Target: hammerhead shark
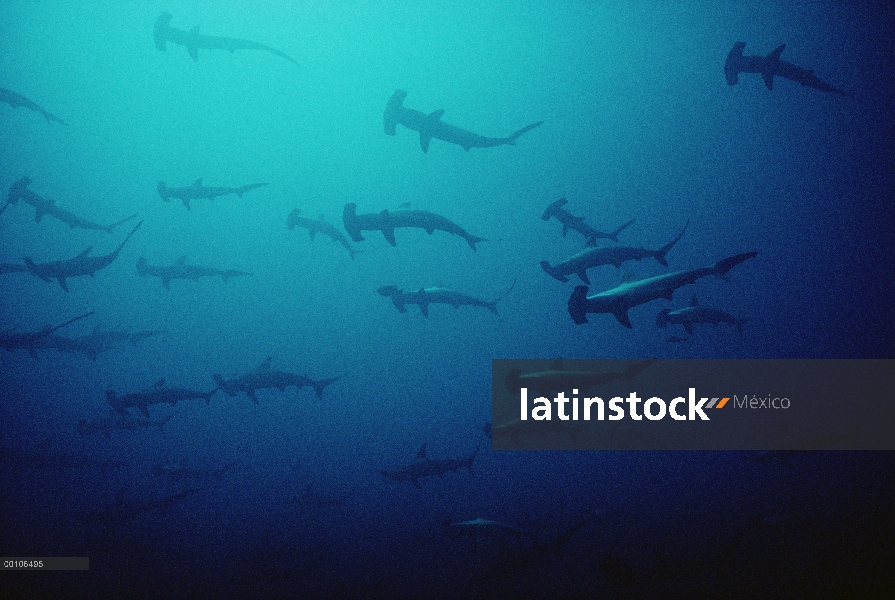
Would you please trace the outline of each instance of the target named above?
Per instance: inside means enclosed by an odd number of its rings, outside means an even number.
[[[161,430],[164,426],[172,417],[173,413],[159,420],[133,418],[119,415],[113,411],[112,416],[91,421],[81,418],[77,424],[77,430],[81,436],[86,436],[99,434],[103,435],[106,439],[111,439],[112,432],[121,430],[132,431],[145,428],[156,427]]]
[[[392,246],[396,246],[394,228],[405,227],[421,228],[431,235],[435,230],[444,231],[464,238],[472,250],[476,251],[476,243],[487,240],[475,236],[467,232],[457,224],[438,214],[426,211],[410,209],[403,209],[391,211],[386,209],[378,213],[356,214],[357,204],[348,202],[343,209],[343,224],[350,237],[356,242],[364,241],[361,231],[381,230],[386,239]]]
[[[589,268],[611,264],[619,268],[625,262],[629,260],[635,260],[639,261],[644,258],[652,257],[663,266],[668,267],[665,257],[674,245],[680,240],[687,228],[689,221],[678,236],[658,250],[649,250],[644,248],[630,247],[608,247],[602,248],[588,247],[566,260],[554,266],[550,265],[548,261],[541,261],[540,265],[549,275],[562,282],[568,282],[567,275],[576,274],[587,285],[591,285],[586,273]]]
[[[618,243],[618,235],[636,220],[632,219],[611,232],[607,233],[598,230],[585,223],[584,217],[578,217],[574,216],[563,207],[569,202],[566,198],[562,198],[549,205],[542,215],[542,220],[547,221],[552,217],[556,218],[563,226],[562,234],[564,238],[570,229],[577,231],[585,237],[587,247],[596,245],[596,238],[609,239]]]
[[[239,187],[206,187],[202,185],[202,178],[198,178],[191,186],[169,188],[164,181],[159,181],[157,185],[157,190],[160,196],[164,201],[169,202],[171,197],[181,199],[185,207],[190,211],[190,201],[196,199],[208,199],[212,200],[217,197],[231,194],[235,194],[241,198],[244,193],[251,190],[269,185],[268,183],[258,183],[250,184]]]
[[[68,259],[38,264],[28,257],[23,258],[29,272],[35,276],[48,282],[56,278],[63,290],[68,291],[66,280],[72,277],[88,275],[92,277],[99,270],[109,265],[115,260],[125,244],[141,225],[143,221],[140,221],[115,250],[107,255],[92,257],[87,256],[93,247],[89,247],[76,257]]]
[[[70,228],[76,228],[105,231],[111,233],[114,228],[136,217],[136,213],[126,218],[109,225],[102,225],[83,219],[72,213],[57,206],[54,200],[44,198],[27,189],[32,180],[25,176],[13,183],[8,192],[7,205],[16,203],[21,199],[35,208],[35,222],[40,222],[44,216],[48,215],[68,224]]]
[[[406,304],[417,304],[424,316],[428,317],[428,308],[430,304],[444,304],[451,305],[458,309],[460,305],[480,306],[484,307],[497,315],[496,303],[508,294],[515,284],[515,279],[508,289],[498,297],[490,301],[482,300],[465,294],[441,287],[422,288],[415,292],[405,292],[393,285],[380,287],[377,291],[380,295],[390,298],[399,312],[406,313]]]
[[[766,56],[742,55],[746,44],[742,42],[736,42],[728,55],[724,69],[726,80],[729,85],[737,85],[739,73],[760,73],[767,88],[772,91],[774,78],[778,76],[798,82],[803,86],[811,87],[823,91],[848,96],[853,95],[827,83],[815,76],[813,70],[803,69],[791,63],[781,60],[780,56],[786,47],[784,43]]]
[[[287,221],[287,229],[294,230],[296,226],[304,228],[308,230],[310,238],[313,242],[317,233],[320,233],[343,245],[349,252],[352,259],[358,251],[352,248],[348,240],[341,231],[327,221],[322,213],[317,220],[299,216],[300,210],[296,208],[289,215]]]
[[[428,152],[430,142],[433,137],[462,147],[467,151],[473,147],[491,147],[503,145],[515,145],[516,139],[525,133],[541,125],[543,121],[531,124],[504,138],[485,137],[443,122],[441,118],[445,111],[441,109],[433,112],[428,115],[418,110],[405,108],[402,104],[408,93],[402,90],[396,90],[388,102],[384,114],[383,120],[385,133],[392,136],[396,135],[396,128],[398,124],[418,132],[420,136],[420,145],[424,153]]]
[[[149,265],[144,257],[140,257],[136,264],[137,271],[141,277],[153,276],[160,278],[165,288],[170,290],[170,280],[175,279],[190,279],[195,281],[202,277],[211,276],[221,276],[226,284],[231,277],[252,275],[251,273],[235,270],[220,270],[215,268],[189,265],[185,265],[186,257],[182,256],[170,267]]]
[[[198,49],[222,49],[232,52],[236,50],[247,49],[264,50],[284,58],[297,65],[296,61],[284,53],[271,47],[255,42],[235,38],[200,35],[198,25],[193,27],[189,32],[169,26],[173,16],[167,12],[162,12],[154,24],[154,35],[155,45],[158,50],[165,51],[167,41],[186,47],[190,56],[194,61],[198,61]]]
[[[505,384],[508,391],[516,393],[523,387],[535,390],[542,395],[549,396],[554,392],[578,389],[583,394],[591,387],[608,383],[617,380],[629,380],[654,363],[656,359],[648,359],[634,363],[618,371],[574,371],[565,369],[562,358],[555,360],[547,371],[522,374],[520,370],[515,368],[510,370],[505,377]],[[496,433],[498,427],[494,427],[492,432]]]
[[[587,297],[588,286],[576,286],[568,302],[568,312],[576,324],[587,323],[586,313],[612,313],[622,325],[628,328],[632,327],[628,314],[629,308],[660,298],[671,300],[674,290],[693,283],[705,276],[712,275],[725,279],[727,272],[744,261],[757,256],[755,251],[729,257],[721,260],[711,266],[683,271],[678,271],[636,281],[623,283],[615,288]]]
[[[44,116],[48,123],[54,121],[66,125],[64,121],[47,111],[32,101],[17,93],[4,88],[0,88],[0,102],[7,103],[14,109],[21,106],[41,114]]]
[[[426,444],[422,444],[413,461],[394,471],[381,470],[381,474],[387,478],[397,482],[410,481],[418,489],[422,489],[418,479],[433,476],[441,477],[448,472],[454,472],[463,467],[473,474],[472,465],[479,450],[480,444],[466,459],[429,459],[426,454]]]
[[[233,397],[239,392],[246,392],[254,402],[259,403],[255,392],[260,389],[271,388],[276,388],[283,392],[286,387],[293,386],[300,388],[307,386],[313,388],[318,399],[322,399],[323,389],[337,380],[342,376],[327,379],[315,380],[305,376],[287,372],[271,370],[272,357],[268,357],[258,368],[255,372],[235,377],[229,380],[224,380],[218,373],[213,376],[219,388],[229,396]]]
[[[181,400],[198,399],[204,399],[208,404],[216,389],[201,391],[184,388],[165,387],[165,379],[161,378],[150,389],[118,396],[114,390],[107,390],[106,395],[107,402],[118,414],[124,416],[128,415],[128,408],[137,407],[145,417],[149,418],[148,406],[154,404],[161,404],[165,403],[174,406]]]
[[[163,334],[163,330],[140,331],[131,333],[122,331],[106,330],[97,325],[90,334],[75,338],[76,341],[86,347],[91,348],[97,354],[111,349],[115,345],[122,342],[130,342],[135,348],[140,341],[145,339]]]
[[[720,323],[729,323],[742,335],[742,325],[748,322],[748,318],[738,319],[723,311],[715,308],[700,306],[697,296],[693,296],[688,307],[676,310],[663,309],[657,316],[656,324],[661,328],[665,328],[668,323],[683,325],[689,335],[693,333],[693,325],[697,323],[710,323],[716,326]]]
[[[19,349],[27,349],[33,358],[37,358],[36,350],[42,346],[38,345],[40,341],[49,336],[55,331],[86,317],[94,314],[94,310],[69,320],[59,325],[54,326],[48,325],[39,331],[31,333],[20,333],[16,334],[4,333],[0,334],[0,347],[8,351],[13,351]]]
[[[197,469],[187,467],[185,458],[178,464],[157,465],[152,468],[152,474],[160,477],[164,476],[172,483],[176,483],[184,479],[203,480],[203,479],[220,478],[229,470],[239,464],[239,460],[232,461],[215,470]]]

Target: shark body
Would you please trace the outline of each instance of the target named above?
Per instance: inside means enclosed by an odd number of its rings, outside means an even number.
[[[0,102],[9,104],[14,110],[20,106],[41,114],[46,119],[48,123],[55,121],[63,125],[67,124],[59,118],[45,110],[37,104],[25,97],[15,92],[4,88],[0,88]]]
[[[88,256],[93,246],[87,248],[80,254],[74,258],[44,263],[35,263],[28,257],[23,258],[28,271],[33,275],[47,282],[56,279],[64,290],[68,292],[67,279],[79,276],[94,276],[96,272],[108,266],[115,260],[125,244],[141,225],[143,221],[140,221],[115,250],[106,255],[92,257]]]
[[[676,310],[664,309],[657,315],[657,324],[660,328],[664,328],[669,324],[678,324],[683,325],[689,335],[693,333],[693,325],[700,323],[710,323],[716,326],[720,323],[727,323],[736,328],[738,332],[742,335],[742,327],[749,319],[738,319],[719,309],[710,307],[700,306],[697,297],[693,296],[688,307]]]
[[[343,209],[343,224],[350,237],[356,242],[364,241],[361,231],[380,230],[390,245],[396,246],[394,230],[401,227],[421,228],[431,235],[435,230],[444,231],[464,238],[472,250],[476,251],[476,244],[486,240],[470,234],[457,224],[442,216],[428,211],[405,209],[390,211],[386,209],[378,213],[357,214],[357,204],[348,202]]]
[[[165,387],[165,379],[161,378],[148,390],[119,395],[113,390],[107,390],[106,395],[107,402],[119,415],[128,416],[128,408],[138,408],[145,417],[149,418],[148,406],[155,404],[168,404],[174,407],[180,400],[199,399],[205,399],[207,404],[216,390],[202,391],[185,388]]]
[[[170,283],[172,279],[182,279],[197,280],[202,277],[215,276],[221,276],[226,284],[231,277],[252,275],[251,273],[235,270],[222,270],[214,268],[186,264],[186,257],[184,255],[171,266],[163,266],[149,265],[144,257],[140,257],[136,264],[137,271],[141,277],[151,276],[160,278],[165,289],[170,289]]]
[[[575,230],[585,237],[586,245],[591,246],[596,245],[596,239],[609,239],[618,243],[618,235],[636,220],[632,219],[611,232],[603,232],[592,227],[586,223],[584,217],[578,217],[573,215],[563,207],[569,202],[566,198],[562,198],[549,205],[542,215],[542,220],[547,221],[552,217],[557,219],[563,226],[562,234],[564,238],[569,230]]]
[[[730,51],[726,60],[724,70],[728,85],[737,85],[739,73],[760,73],[768,90],[773,90],[774,77],[778,76],[798,82],[803,86],[811,87],[826,92],[847,96],[853,95],[831,85],[814,75],[813,70],[805,69],[780,59],[780,56],[786,47],[784,43],[766,56],[742,55],[746,44],[742,42],[737,42]]]
[[[514,145],[517,138],[528,131],[541,125],[543,121],[531,124],[506,137],[501,138],[485,137],[449,124],[442,121],[443,109],[427,114],[417,110],[404,107],[403,102],[408,93],[402,90],[396,90],[387,104],[383,118],[385,134],[396,136],[396,125],[401,125],[419,133],[421,149],[424,153],[428,152],[430,142],[432,138],[438,139],[461,146],[467,151],[473,147],[491,147],[503,145]]]
[[[22,177],[11,186],[8,195],[7,204],[16,204],[21,199],[35,208],[35,222],[40,222],[44,216],[50,216],[67,224],[71,228],[76,228],[105,231],[111,233],[114,228],[136,217],[136,213],[126,218],[109,225],[102,225],[82,218],[56,205],[54,200],[44,198],[31,191],[28,187],[32,181],[27,177]]]
[[[409,481],[418,489],[422,489],[419,480],[427,477],[436,476],[440,477],[449,472],[455,472],[463,466],[472,474],[472,464],[479,450],[479,446],[467,457],[463,459],[432,459],[427,457],[426,450],[426,444],[422,444],[413,461],[395,471],[382,470],[380,474],[393,481],[400,482]]]
[[[284,53],[276,49],[256,42],[235,38],[215,36],[200,35],[199,26],[195,26],[189,31],[169,26],[173,15],[164,11],[158,17],[154,26],[154,39],[156,48],[161,51],[166,50],[167,42],[171,42],[180,45],[185,46],[190,56],[194,61],[198,61],[198,49],[220,49],[232,52],[243,49],[261,50],[269,52],[281,57],[297,65],[296,61]]]
[[[269,183],[255,183],[246,185],[239,187],[207,187],[202,185],[202,178],[198,178],[191,186],[179,187],[168,187],[164,181],[159,181],[157,185],[157,192],[164,201],[169,202],[171,198],[180,199],[188,210],[190,210],[190,201],[197,199],[207,199],[212,200],[217,197],[234,194],[241,198],[245,192],[262,187],[267,186]]]
[[[687,228],[687,223],[677,237],[658,250],[649,250],[644,248],[630,247],[608,247],[602,248],[588,247],[566,260],[552,267],[547,261],[541,261],[540,265],[549,275],[562,282],[568,282],[568,275],[575,274],[587,285],[591,285],[586,273],[588,269],[604,265],[613,265],[619,269],[624,262],[631,260],[639,261],[645,258],[653,258],[663,266],[668,267],[665,256],[684,234]]]
[[[325,219],[322,214],[316,219],[312,219],[300,216],[300,210],[296,208],[290,214],[287,220],[287,228],[292,231],[296,227],[301,227],[307,229],[311,240],[315,239],[317,233],[320,233],[343,245],[349,252],[352,260],[358,251],[351,247],[350,243],[343,233]]]
[[[298,388],[307,387],[313,388],[318,399],[322,399],[323,391],[325,387],[338,380],[340,377],[318,380],[294,373],[271,370],[272,357],[268,357],[254,372],[226,380],[219,374],[215,374],[214,378],[219,388],[229,396],[233,397],[240,392],[245,392],[254,402],[258,403],[256,392],[260,389],[276,388],[282,392],[288,387],[293,386]]]
[[[568,302],[568,312],[576,324],[587,323],[586,313],[612,313],[622,325],[628,328],[632,327],[628,314],[629,308],[660,298],[671,300],[674,290],[693,283],[705,276],[714,275],[724,279],[728,271],[746,260],[756,256],[758,252],[749,252],[730,257],[717,262],[712,266],[682,271],[678,271],[620,285],[615,288],[587,297],[588,287],[577,285]]]
[[[446,304],[458,308],[462,305],[485,307],[493,313],[498,315],[496,303],[510,291],[515,283],[515,280],[503,295],[493,300],[489,301],[476,298],[460,292],[440,287],[422,288],[414,292],[406,292],[393,285],[378,288],[377,293],[385,297],[389,297],[399,312],[406,312],[406,304],[417,304],[424,316],[428,317],[428,308],[430,304]]]

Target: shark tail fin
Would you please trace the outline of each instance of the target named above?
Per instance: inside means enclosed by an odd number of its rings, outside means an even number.
[[[615,242],[618,242],[618,236],[622,231],[635,222],[636,219],[632,219],[627,222],[612,232],[608,234],[608,238]]]
[[[341,378],[341,375],[336,377],[322,380],[312,381],[312,385],[316,394],[318,399],[322,399],[323,392],[324,388]]]
[[[683,236],[689,224],[689,219],[677,237],[672,240],[667,244],[658,250],[655,255],[656,260],[663,266],[667,267],[668,265],[665,258],[666,255]]]
[[[656,321],[657,326],[661,328],[666,328],[668,321],[668,316],[671,310],[666,308],[661,310],[657,316]]]
[[[522,128],[511,135],[506,139],[505,143],[509,145],[515,145],[515,140],[525,133],[543,124],[543,121],[539,121]]]
[[[743,325],[744,325],[750,321],[750,318],[746,317],[746,318],[739,319],[735,321],[734,325],[740,335],[743,335]]]
[[[497,302],[498,302],[507,296],[512,290],[517,282],[517,278],[514,278],[514,280],[502,294],[486,305],[489,310],[495,314],[499,314],[496,307]]]
[[[540,262],[540,265],[544,271],[552,277],[562,282],[566,282],[570,280],[562,274],[556,267],[552,267],[547,260]]]
[[[114,228],[120,225],[137,217],[139,213],[135,213],[130,216],[126,218],[116,222],[106,227],[105,230],[112,234]]]
[[[468,235],[464,237],[473,251],[476,251],[476,244],[480,242],[487,241],[485,238],[481,238],[470,234],[466,234]]]
[[[586,311],[588,286],[578,285],[574,290],[568,301],[568,311],[573,320],[577,324],[582,324],[587,322]]]
[[[758,252],[754,251],[736,255],[719,261],[713,267],[715,274],[722,279],[726,279],[726,274],[734,267],[747,260],[757,256]]]

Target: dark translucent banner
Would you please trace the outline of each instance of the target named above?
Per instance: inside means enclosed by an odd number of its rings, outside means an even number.
[[[492,444],[494,449],[693,450],[805,450],[895,450],[895,360],[521,360],[501,359],[492,361]]]

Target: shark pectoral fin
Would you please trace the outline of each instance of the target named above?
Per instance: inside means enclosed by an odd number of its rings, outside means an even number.
[[[425,459],[427,456],[426,451],[427,443],[424,443],[420,448],[417,453],[415,457],[417,459]]]
[[[164,277],[163,276],[162,281],[163,285],[165,289],[170,289],[170,278]]]
[[[144,416],[148,418],[150,417],[147,405],[144,403],[139,405],[139,409]]]
[[[428,310],[428,303],[426,302],[419,302],[419,307],[423,315],[424,315],[427,319],[429,315]]]
[[[688,334],[693,334],[693,330],[692,323],[686,322],[688,323],[684,323],[685,330],[686,330]]]
[[[613,312],[613,313],[619,322],[621,324],[627,328],[632,328],[632,325],[629,319],[627,309],[619,309]]]
[[[590,282],[588,276],[587,278],[586,270],[582,270],[577,273],[577,274],[580,280],[586,285],[590,286]]]
[[[394,233],[394,228],[382,228],[382,232],[385,238],[393,247],[396,246],[396,241]]]
[[[199,60],[198,59],[198,47],[193,45],[187,46],[187,48],[190,57],[195,61]]]
[[[188,211],[189,209],[190,211],[190,203],[189,199],[185,198],[181,200]]]
[[[766,86],[769,90],[773,90],[773,83],[774,73],[762,73],[763,80]]]
[[[428,152],[429,146],[432,136],[432,135],[424,130],[420,132],[420,146],[423,152],[426,153]]]
[[[259,402],[256,395],[255,390],[251,389],[246,391],[254,403],[258,404]]]
[[[69,290],[67,286],[66,279],[65,277],[59,277],[58,280],[61,286],[64,291],[68,292]]]
[[[91,250],[92,250],[93,246],[91,246],[87,248],[80,254],[79,254],[77,258],[82,258],[87,256]]]
[[[316,229],[309,229],[309,235],[311,240],[313,241],[315,238],[317,231]]]
[[[45,214],[46,214],[45,211],[41,210],[42,209],[37,209],[35,215],[35,222],[40,222]]]

